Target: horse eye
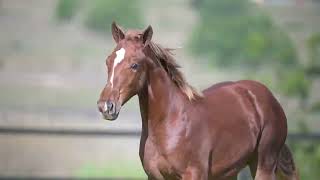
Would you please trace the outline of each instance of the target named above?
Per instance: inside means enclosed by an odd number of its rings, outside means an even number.
[[[136,70],[138,69],[139,65],[135,63],[133,63],[130,67],[131,69]]]

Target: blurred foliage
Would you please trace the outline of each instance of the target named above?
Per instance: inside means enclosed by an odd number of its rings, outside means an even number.
[[[109,25],[113,22],[111,21],[116,21],[121,25],[126,26],[131,28],[136,27],[138,27],[142,25],[142,17],[140,13],[141,12],[139,4],[139,1],[125,0],[119,0],[113,1],[107,0],[96,0],[91,4],[93,5],[91,9],[90,9],[86,20],[85,21],[86,26],[95,30],[100,31],[105,31],[106,27],[106,24],[109,28]]]
[[[81,9],[81,12],[84,12],[84,17],[83,22],[86,27],[97,32],[106,32],[112,22],[115,21],[123,26],[134,28],[141,27],[143,23],[141,11],[140,0],[133,1],[129,0],[93,0],[89,1],[69,0],[60,0],[57,6],[56,11],[57,16],[61,19],[69,20],[73,17],[77,10]],[[80,6],[80,4],[82,8],[76,8]]]
[[[300,178],[302,180],[314,180],[319,178],[320,176],[320,145],[318,142],[306,141],[300,141],[302,142],[289,143],[291,149],[294,155],[294,159],[299,172]]]
[[[314,105],[313,103],[311,109],[309,109],[313,112],[320,112],[320,101],[317,101],[319,102],[315,102]]]
[[[320,58],[319,60],[320,54],[320,32],[314,34],[309,38],[307,42],[309,50],[310,58],[311,61],[314,62],[319,62]]]
[[[59,20],[70,20],[75,14],[79,6],[79,0],[59,0],[56,9],[56,14]]]
[[[279,64],[287,66],[290,65],[295,65],[297,61],[295,50],[288,36],[273,24],[270,18],[257,9],[252,3],[247,0],[227,0],[223,1],[215,0],[202,0],[196,5],[200,15],[200,21],[191,38],[190,44],[191,48],[195,54],[208,56],[219,65],[236,66],[254,66],[270,64]]]
[[[296,164],[300,177],[301,180],[317,179],[320,175],[320,144],[318,141],[314,141],[304,140],[305,141],[300,141],[292,142],[294,141],[289,141],[288,145],[290,146],[290,150],[291,150],[294,156],[294,160]],[[309,130],[309,129],[305,121],[300,121],[300,129],[301,133],[303,133],[308,134]]]
[[[309,58],[309,63],[307,68],[307,72],[311,75],[320,75],[320,32],[313,34],[307,41],[307,47]]]
[[[278,88],[285,94],[289,96],[297,96],[303,98],[307,98],[309,94],[310,82],[307,78],[306,75],[303,70],[299,69],[298,70],[294,69],[293,70],[289,69],[286,69],[286,70],[282,75],[281,83],[280,82]],[[286,82],[284,83],[282,83],[282,82]]]
[[[193,4],[199,12],[200,19],[198,25],[193,32],[189,42],[192,52],[196,55],[208,57],[215,65],[230,68],[238,67],[252,75],[248,78],[260,81],[267,80],[268,85],[275,87],[274,89],[287,96],[300,98],[301,102],[304,99],[309,97],[312,81],[309,74],[320,71],[317,67],[314,62],[318,62],[319,54],[319,37],[318,33],[309,40],[309,48],[313,63],[307,68],[299,62],[296,50],[291,40],[288,35],[272,22],[272,19],[251,1],[247,0],[227,0],[223,1],[215,0],[195,0]],[[276,74],[271,77],[269,72]],[[264,71],[262,75],[258,71]],[[259,73],[259,76],[254,76]]]

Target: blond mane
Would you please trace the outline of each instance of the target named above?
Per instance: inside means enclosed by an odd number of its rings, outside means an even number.
[[[168,75],[171,79],[182,92],[187,96],[189,100],[194,100],[202,97],[202,94],[198,92],[195,88],[188,84],[184,77],[182,73],[178,68],[180,68],[173,56],[172,51],[173,49],[164,48],[160,46],[160,45],[153,42],[150,42],[148,45],[149,49],[155,58],[153,60],[159,61],[158,62],[165,71],[166,71]]]

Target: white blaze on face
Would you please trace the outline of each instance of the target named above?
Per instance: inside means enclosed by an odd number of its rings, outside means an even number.
[[[110,79],[111,86],[113,89],[113,82],[115,67],[124,59],[125,53],[125,49],[123,48],[119,49],[121,50],[116,51],[116,58],[114,60],[112,72]]]

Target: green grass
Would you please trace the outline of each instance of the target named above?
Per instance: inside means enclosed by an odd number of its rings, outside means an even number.
[[[98,166],[93,164],[87,164],[85,165],[76,172],[75,173],[76,177],[86,178],[99,177],[107,177],[114,178],[118,177],[125,178],[138,178],[145,179],[147,178],[143,170],[142,166],[140,162],[136,162],[128,161],[120,160],[122,161],[112,161],[102,166]]]

